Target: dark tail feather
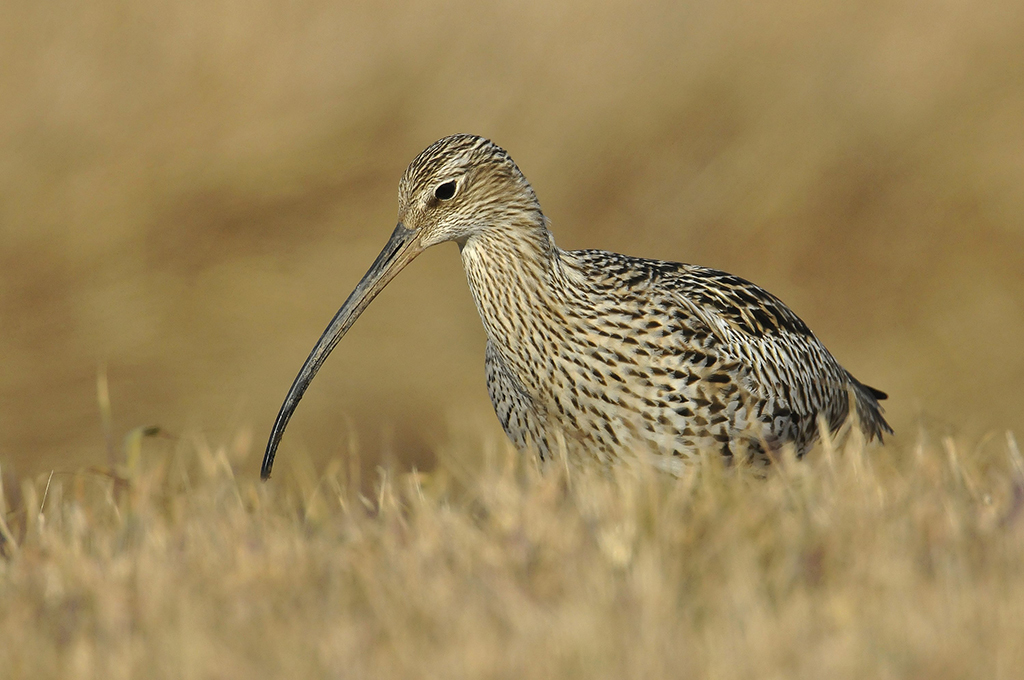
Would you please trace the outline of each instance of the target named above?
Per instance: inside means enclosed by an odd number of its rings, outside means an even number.
[[[849,378],[854,387],[857,412],[864,432],[870,439],[877,438],[881,443],[884,434],[894,434],[893,430],[883,416],[884,410],[877,402],[887,399],[888,395],[880,390],[862,384],[847,372]]]
[[[875,399],[879,401],[888,399],[887,393],[867,385],[861,385],[868,390]]]

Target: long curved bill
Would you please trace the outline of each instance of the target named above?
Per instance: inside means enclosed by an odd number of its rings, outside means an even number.
[[[423,251],[417,231],[407,229],[400,221],[379,255],[332,320],[315,345],[294,381],[279,412],[270,435],[261,470],[261,477],[264,481],[270,477],[276,451],[287,424],[303,394],[330,353],[376,296],[404,267]]]

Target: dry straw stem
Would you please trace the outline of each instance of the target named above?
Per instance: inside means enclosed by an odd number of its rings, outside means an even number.
[[[539,464],[505,449],[451,445],[431,474],[380,470],[375,489],[360,497],[342,460],[320,472],[291,456],[272,482],[263,485],[251,477],[247,434],[220,448],[195,435],[172,446],[154,440],[122,493],[111,474],[54,474],[43,505],[46,476],[23,481],[22,506],[5,508],[0,583],[0,662],[4,678],[348,678],[715,677],[720,678],[1015,677],[1024,665],[1024,470],[1013,436],[972,444],[922,439],[911,452],[894,445],[867,450],[858,439],[820,447],[801,462],[784,456],[770,472],[723,466],[712,456],[677,480],[637,462],[608,469],[594,465]]]

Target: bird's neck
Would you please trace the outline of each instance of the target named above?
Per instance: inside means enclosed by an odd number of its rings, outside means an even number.
[[[470,289],[489,339],[496,349],[506,355],[519,354],[527,347],[535,347],[554,331],[552,324],[560,298],[561,282],[564,278],[559,251],[550,232],[544,223],[543,216],[537,222],[491,226],[469,238],[459,246]]]

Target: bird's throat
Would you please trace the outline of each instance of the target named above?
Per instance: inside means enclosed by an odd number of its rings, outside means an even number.
[[[560,262],[558,249],[549,230],[542,226],[520,227],[491,227],[467,240],[460,250],[469,286],[489,340],[504,355],[518,355],[522,349],[530,347],[535,350],[546,341],[546,336],[555,331],[553,315],[559,298]]]

